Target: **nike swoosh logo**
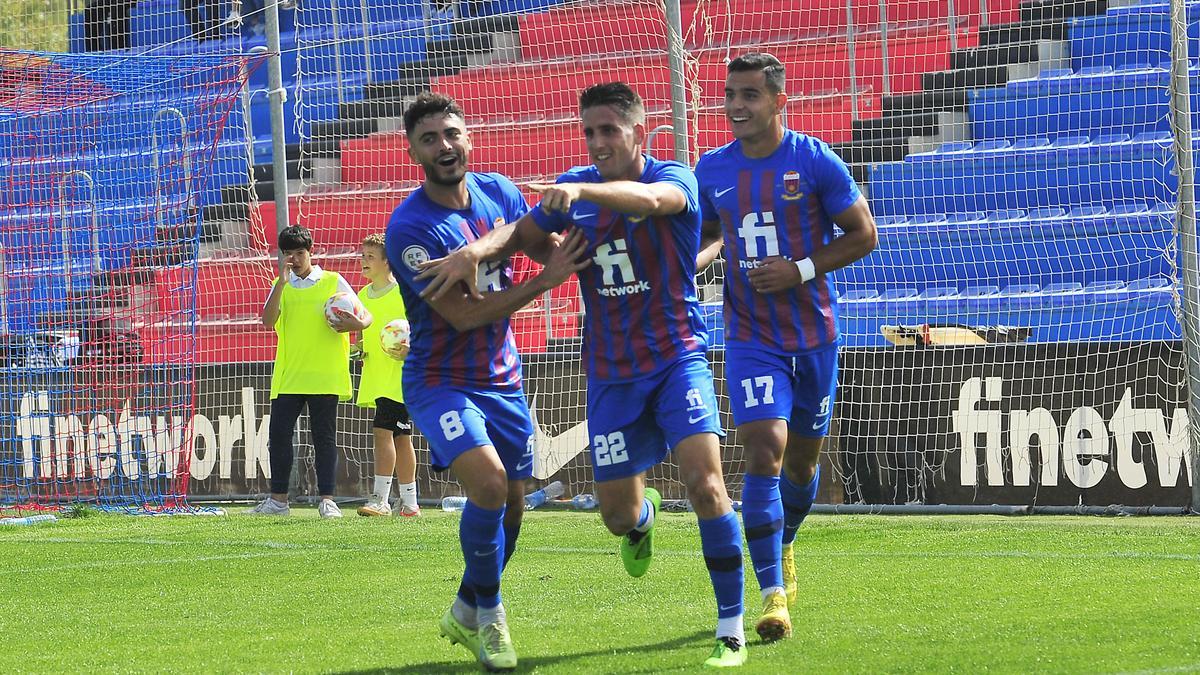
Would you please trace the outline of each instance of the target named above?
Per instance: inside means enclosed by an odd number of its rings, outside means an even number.
[[[584,219],[593,217],[598,215],[598,212],[581,212],[577,211],[572,214],[573,219]]]
[[[533,463],[533,458],[525,462],[517,464],[514,468],[514,471],[522,471],[527,468]]]
[[[737,608],[740,606],[737,604],[733,604],[735,605],[723,606],[725,605],[719,606],[719,610],[721,611],[725,611]]]
[[[714,191],[714,198],[719,198],[735,188],[731,187],[723,190]]]
[[[823,426],[824,422],[820,421],[818,421],[813,423],[812,427],[814,430],[818,430]]]
[[[690,424],[694,424],[707,418],[713,414],[711,412],[707,412],[702,415],[697,417],[689,416],[688,420]]]
[[[755,568],[755,572],[758,573],[762,573],[775,567],[774,563],[773,565],[769,565],[762,568]]]
[[[474,555],[480,557],[485,557],[493,555],[498,551],[498,545],[489,550],[485,552],[477,551],[474,552]]]

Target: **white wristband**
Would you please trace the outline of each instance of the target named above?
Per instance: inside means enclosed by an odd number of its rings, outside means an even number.
[[[814,264],[811,259],[807,257],[803,259],[795,261],[795,264],[800,273],[802,282],[808,282],[814,279],[816,275]]]

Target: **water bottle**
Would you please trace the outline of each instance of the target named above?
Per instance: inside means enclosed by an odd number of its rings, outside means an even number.
[[[57,516],[50,514],[41,514],[23,517],[0,518],[0,526],[16,526],[31,525],[43,522],[56,522]]]
[[[453,512],[462,511],[465,507],[468,499],[464,496],[445,496],[441,502],[442,510],[448,512]]]
[[[573,507],[577,510],[590,510],[597,507],[597,501],[593,494],[587,493],[574,495],[572,502]]]
[[[563,485],[560,481],[554,481],[543,488],[533,492],[525,497],[525,506],[526,510],[531,510],[543,505],[546,501],[559,497],[564,493],[565,489]]]

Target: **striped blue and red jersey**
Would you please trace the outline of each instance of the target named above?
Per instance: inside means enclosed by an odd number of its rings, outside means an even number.
[[[738,140],[705,153],[696,166],[703,222],[720,222],[725,244],[724,312],[726,345],[755,347],[790,356],[839,342],[838,312],[835,288],[825,275],[781,293],[760,294],[750,285],[748,272],[768,257],[777,256],[799,261],[832,241],[834,233],[833,217],[851,206],[862,196],[846,165],[823,141],[786,129],[781,145],[767,158],[747,158]]]
[[[521,387],[521,363],[507,319],[460,333],[419,296],[429,281],[415,279],[421,262],[445,256],[475,240],[498,225],[518,220],[530,209],[514,183],[500,174],[468,172],[465,179],[470,198],[470,208],[457,210],[438,205],[427,196],[423,187],[415,191],[396,208],[389,221],[386,234],[386,252],[394,275],[398,281],[412,331],[410,355],[404,361],[403,382],[428,387],[451,386],[484,389],[515,390]],[[511,264],[506,261],[481,264],[478,281],[480,292],[499,291],[513,286]]]
[[[689,353],[706,351],[708,340],[699,308],[695,284],[695,261],[699,245],[700,216],[695,177],[685,165],[646,156],[640,183],[667,183],[680,189],[687,200],[684,210],[674,215],[637,217],[619,213],[582,199],[574,204],[569,213],[548,213],[536,207],[532,214],[537,225],[547,232],[561,232],[571,227],[580,228],[588,242],[586,253],[594,262],[578,274],[585,309],[583,355],[589,380],[603,383],[629,381],[646,377],[666,368]],[[559,177],[558,182],[604,182],[595,166],[576,167]]]

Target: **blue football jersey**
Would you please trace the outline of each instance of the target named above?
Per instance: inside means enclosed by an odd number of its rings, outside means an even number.
[[[528,211],[528,205],[514,184],[500,174],[469,172],[465,178],[472,202],[467,210],[454,210],[433,202],[420,187],[395,209],[389,221],[386,234],[386,252],[394,275],[398,281],[412,331],[410,355],[405,360],[403,376],[405,382],[428,387],[447,386],[513,390],[521,386],[521,363],[507,319],[460,333],[418,295],[428,284],[427,280],[415,280],[421,262],[444,256],[478,238],[498,225],[516,221]],[[512,270],[509,260],[480,264],[478,283],[480,291],[499,291],[512,286]]]
[[[600,382],[615,382],[639,379],[667,367],[688,353],[706,351],[708,340],[700,312],[695,285],[695,260],[699,245],[700,217],[695,178],[687,166],[646,156],[641,183],[665,182],[679,188],[687,199],[686,209],[674,215],[639,217],[618,213],[584,200],[576,201],[569,214],[535,209],[532,216],[539,227],[549,232],[561,232],[570,227],[579,227],[588,241],[586,253],[594,262],[578,274],[585,309],[583,351],[588,378]],[[604,182],[595,166],[576,167],[559,177],[558,182]]]
[[[784,354],[796,354],[839,342],[836,292],[825,275],[782,293],[760,294],[751,286],[748,275],[765,257],[778,256],[799,261],[831,242],[834,236],[833,216],[850,207],[862,196],[845,163],[822,141],[787,129],[780,147],[767,158],[747,158],[738,140],[710,151],[702,157],[695,168],[704,223],[719,221],[723,232],[726,265],[724,285],[725,338],[727,345],[757,347]]]

